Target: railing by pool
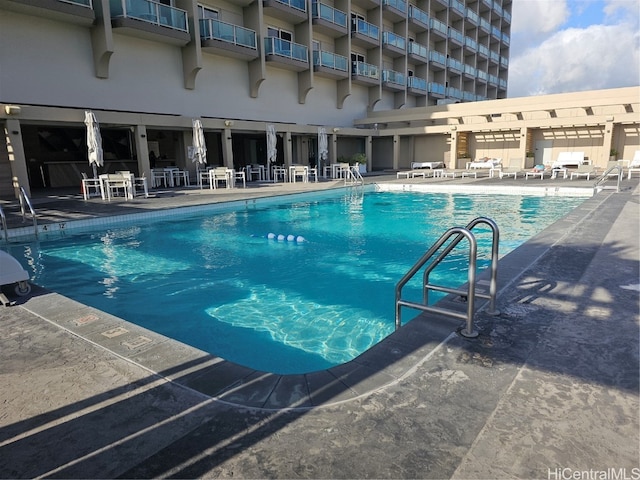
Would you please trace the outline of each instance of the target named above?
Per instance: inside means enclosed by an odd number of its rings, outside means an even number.
[[[170,28],[188,33],[187,12],[180,9],[149,0],[110,0],[110,11],[112,18],[132,18],[156,25]]]

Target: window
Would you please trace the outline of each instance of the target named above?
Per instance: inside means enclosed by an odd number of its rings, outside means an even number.
[[[364,63],[365,61],[365,56],[361,54],[353,52],[351,54],[351,61],[354,62],[359,62]]]
[[[200,19],[219,19],[219,13],[217,10],[207,7],[200,5],[198,5],[198,15]]]
[[[275,27],[268,27],[267,30],[267,36],[270,37],[274,37],[291,42],[293,38],[293,34],[291,32]]]

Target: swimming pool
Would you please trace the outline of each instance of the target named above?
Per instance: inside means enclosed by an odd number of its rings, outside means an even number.
[[[9,251],[24,264],[34,283],[231,361],[260,370],[276,373],[301,373],[324,369],[350,360],[391,333],[394,327],[394,286],[401,277],[448,227],[464,224],[480,215],[495,219],[501,230],[500,255],[507,253],[581,203],[584,198],[373,192],[351,194],[314,197],[307,200],[282,198],[281,203],[265,202],[179,219],[174,217],[141,224],[118,226],[105,231],[80,233],[53,240],[10,246]],[[434,272],[455,286],[467,280],[464,262],[457,263],[455,255]],[[489,255],[488,236],[479,235],[479,268],[487,265]],[[305,241],[280,241],[268,238],[269,233],[304,237]],[[418,300],[421,292],[417,284],[409,284],[404,292]],[[466,259],[466,250],[458,255]]]

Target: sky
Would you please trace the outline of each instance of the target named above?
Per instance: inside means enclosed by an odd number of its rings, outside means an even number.
[[[508,98],[634,86],[640,85],[640,0],[513,0],[508,85]]]

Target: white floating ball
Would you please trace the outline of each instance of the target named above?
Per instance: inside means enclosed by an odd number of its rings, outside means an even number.
[[[297,236],[296,238],[296,242],[301,243],[306,241],[304,237],[302,236]]]
[[[273,233],[268,233],[267,238],[269,239],[273,239],[277,236]]]
[[[277,237],[278,242],[279,241],[283,241],[285,240],[285,236],[281,234],[280,233]]]
[[[296,237],[293,235],[288,235],[287,237],[287,241],[295,241]]]

